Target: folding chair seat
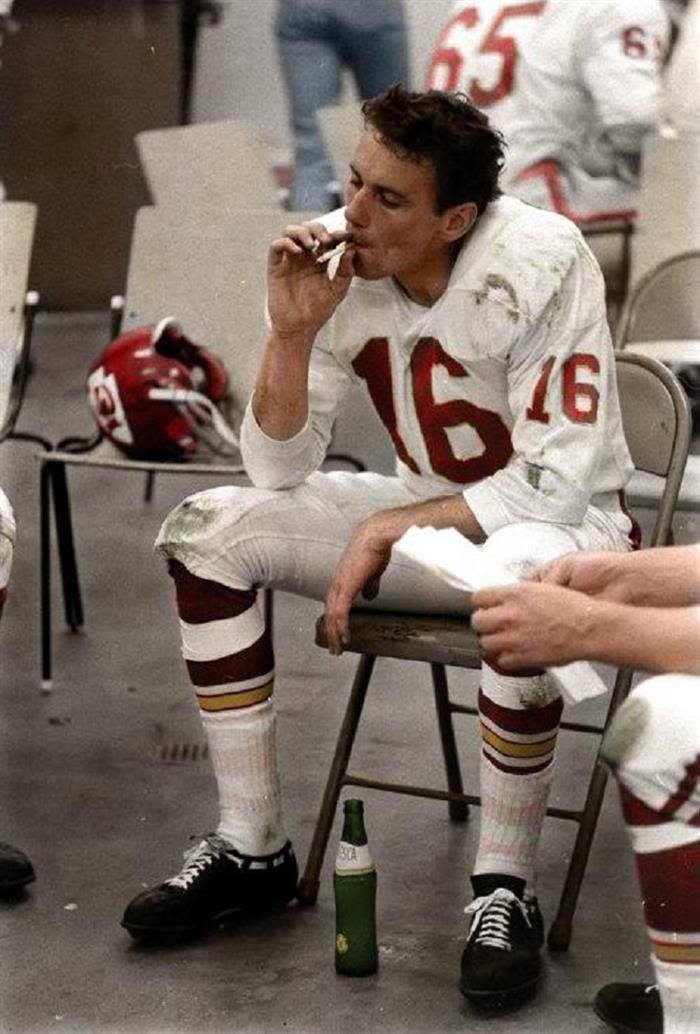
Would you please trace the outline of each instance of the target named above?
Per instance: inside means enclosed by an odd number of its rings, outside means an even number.
[[[335,750],[299,892],[301,903],[312,904],[316,899],[323,860],[340,793],[344,786],[355,786],[447,801],[450,819],[464,822],[470,804],[480,804],[479,797],[464,793],[452,719],[454,714],[477,714],[477,709],[456,704],[449,697],[445,668],[449,666],[476,669],[481,663],[477,639],[466,619],[354,609],[350,616],[350,639],[345,651],[361,654]],[[440,740],[446,769],[446,789],[389,782],[348,771],[350,758],[376,658],[390,657],[430,664]],[[649,546],[666,544],[690,439],[690,418],[686,399],[674,376],[663,365],[645,357],[623,354],[617,356],[616,369],[626,436],[636,466],[665,479]],[[606,785],[607,772],[596,757],[584,805],[579,809],[548,808],[549,815],[577,822],[578,831],[556,917],[549,932],[548,943],[553,950],[564,950],[570,944],[572,921]],[[617,673],[605,724],[629,692],[633,673],[628,668]],[[562,722],[562,728],[600,736],[604,728],[584,723]],[[316,643],[322,647],[327,645],[322,617],[316,625]]]

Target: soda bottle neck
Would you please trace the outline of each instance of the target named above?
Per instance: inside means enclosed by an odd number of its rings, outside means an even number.
[[[360,846],[368,843],[364,822],[363,810],[361,802],[351,801],[346,801],[344,808],[344,821],[342,835],[342,840],[347,843]]]

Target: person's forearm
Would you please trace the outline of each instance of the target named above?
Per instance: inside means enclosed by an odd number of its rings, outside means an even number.
[[[369,520],[378,531],[384,531],[387,541],[393,544],[410,526],[444,528],[455,528],[473,541],[482,542],[486,535],[461,494],[441,497],[378,512]]]
[[[252,406],[257,423],[263,432],[271,438],[285,440],[293,438],[305,425],[308,418],[308,378],[310,358],[314,337],[308,334],[293,338],[281,337],[273,331],[268,337],[253,395]]]
[[[646,607],[664,606],[677,607],[689,606],[700,602],[700,545],[647,549],[620,557],[621,569],[626,569],[626,602]]]
[[[583,658],[655,672],[700,673],[700,607],[640,607],[602,601],[591,601],[585,620],[581,625],[581,640],[579,653]]]

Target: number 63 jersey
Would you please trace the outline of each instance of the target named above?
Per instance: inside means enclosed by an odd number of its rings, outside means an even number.
[[[266,444],[259,427],[245,458],[253,482],[275,488],[296,485],[320,465],[330,438],[333,420],[352,381],[362,383],[392,439],[397,457],[397,473],[415,495],[425,499],[460,492],[487,534],[506,524],[530,520],[579,525],[590,504],[608,512],[619,513],[619,494],[632,472],[617,399],[613,352],[605,316],[604,291],[601,272],[577,228],[568,219],[503,196],[488,207],[462,245],[444,294],[429,308],[412,301],[391,277],[373,281],[355,278],[345,299],[313,346],[310,375],[310,416],[305,428],[290,442]],[[254,422],[250,408],[245,421]]]

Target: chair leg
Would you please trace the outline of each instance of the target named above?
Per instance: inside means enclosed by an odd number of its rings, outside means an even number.
[[[148,504],[152,502],[154,492],[155,478],[155,471],[148,471],[146,475],[144,487],[144,502]]]
[[[557,914],[550,928],[548,936],[548,947],[553,951],[562,951],[568,949],[571,940],[572,924],[580,890],[601,808],[609,772],[601,760],[599,751],[593,770],[584,807],[581,814],[577,836],[560,900]],[[618,669],[605,722],[605,731],[616,712],[629,693],[633,678],[633,669]]]
[[[595,765],[568,870],[559,903],[557,914],[549,930],[547,941],[549,949],[553,951],[563,951],[568,949],[571,939],[573,919],[604,795],[608,774],[603,764],[598,760]]]
[[[50,508],[51,504],[50,473],[49,465],[41,461],[40,470],[40,606],[41,641],[40,655],[41,667],[41,689],[50,691],[52,684],[51,627],[50,557]]]
[[[50,463],[50,468],[58,550],[64,599],[65,619],[72,631],[76,632],[84,620],[74,541],[68,486],[65,465],[61,463]]]
[[[456,746],[452,716],[450,709],[447,679],[444,664],[430,663],[438,724],[446,772],[448,791],[454,793],[463,793],[463,788],[459,758]],[[464,801],[448,801],[448,811],[450,819],[456,822],[466,821],[469,816],[469,805]]]
[[[304,873],[299,883],[297,896],[300,904],[311,905],[316,901],[319,885],[319,877],[336,809],[365,700],[367,690],[376,659],[374,655],[362,654],[355,675],[322,801]]]

